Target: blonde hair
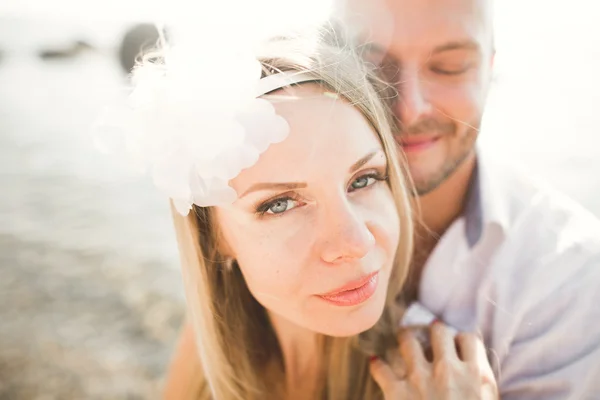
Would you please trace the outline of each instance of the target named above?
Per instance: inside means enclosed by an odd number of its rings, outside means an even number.
[[[281,353],[278,342],[265,310],[249,292],[239,268],[225,268],[225,259],[219,248],[220,232],[215,222],[213,209],[196,207],[186,218],[174,211],[173,216],[181,260],[189,317],[195,331],[201,371],[197,371],[197,382],[186,399],[245,400],[270,398],[274,390],[273,378],[281,383],[285,382]],[[270,42],[261,58],[265,76],[282,71],[308,71],[317,78],[323,89],[337,94],[359,110],[378,135],[388,159],[388,180],[400,218],[400,239],[388,288],[388,296],[383,315],[373,328],[361,335],[365,347],[378,348],[394,333],[398,318],[396,300],[406,278],[412,249],[412,222],[410,198],[404,171],[398,158],[397,149],[391,133],[391,114],[379,96],[386,88],[365,65],[345,37],[329,25],[316,35],[280,37]],[[321,340],[324,364],[320,398],[345,400],[354,399],[368,400],[382,398],[381,391],[369,375],[367,354],[358,347],[358,337],[336,338],[323,336]],[[272,370],[273,364],[282,366]]]

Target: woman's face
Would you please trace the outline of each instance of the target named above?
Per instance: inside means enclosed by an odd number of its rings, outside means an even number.
[[[384,306],[389,278],[399,238],[400,224],[392,193],[385,180],[387,163],[382,146],[376,134],[357,109],[342,100],[327,97],[317,85],[303,85],[295,90],[294,97],[274,102],[277,112],[288,121],[291,129],[289,137],[281,143],[271,145],[255,165],[241,172],[231,183],[240,198],[230,206],[217,208],[217,220],[221,227],[228,250],[238,263],[251,293],[269,312],[272,317],[282,318],[300,327],[331,336],[349,336],[370,329],[380,317]]]

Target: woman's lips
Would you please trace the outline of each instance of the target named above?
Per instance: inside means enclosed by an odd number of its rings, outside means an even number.
[[[366,276],[351,282],[327,294],[317,295],[325,301],[338,306],[352,306],[360,304],[369,299],[375,292],[378,286],[379,274],[379,270]]]

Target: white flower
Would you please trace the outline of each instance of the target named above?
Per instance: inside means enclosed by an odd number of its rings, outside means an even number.
[[[295,32],[295,28],[311,26],[324,19],[330,0],[313,0],[316,6],[289,11],[296,5],[290,0],[264,0],[256,1],[238,0],[200,1],[193,10],[186,2],[171,0],[159,14],[168,29],[168,46],[161,55],[164,64],[147,64],[135,70],[132,79],[133,86],[127,104],[116,108],[103,122],[102,129],[96,130],[98,147],[125,156],[134,170],[150,174],[155,185],[171,199],[179,212],[185,216],[194,204],[202,207],[229,204],[238,197],[228,183],[245,168],[252,166],[270,145],[284,140],[289,133],[289,126],[283,118],[276,114],[274,106],[266,100],[255,98],[262,71],[256,55],[265,50],[265,40]]]
[[[178,212],[186,216],[193,204],[203,207],[230,204],[238,197],[228,183],[244,169],[253,165],[270,144],[282,141],[289,134],[289,126],[268,101],[253,97],[261,74],[261,66],[251,53],[230,51],[220,43],[219,47],[193,54],[181,47],[175,47],[167,52],[164,65],[150,65],[139,68],[133,76],[133,87],[127,108],[118,110],[112,128],[102,131],[105,140],[99,140],[98,145],[127,155],[136,170],[149,172],[155,185],[171,199]],[[123,136],[117,139],[115,126]]]

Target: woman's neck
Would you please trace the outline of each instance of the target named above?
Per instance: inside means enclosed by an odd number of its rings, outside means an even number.
[[[285,371],[285,385],[286,397],[288,400],[313,399],[320,380],[320,366],[318,336],[315,332],[309,330],[301,327],[278,315],[269,312],[269,317],[279,342],[282,353]]]

